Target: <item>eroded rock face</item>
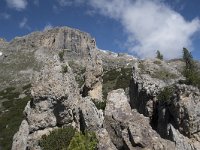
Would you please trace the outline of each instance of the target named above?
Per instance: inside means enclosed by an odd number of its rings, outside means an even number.
[[[187,149],[198,149],[196,145],[199,141],[199,119],[198,115],[200,106],[199,105],[199,90],[191,86],[182,85],[178,84],[180,80],[185,80],[175,68],[171,67],[164,62],[149,60],[145,60],[144,62],[140,63],[134,67],[133,76],[133,80],[130,87],[131,91],[131,100],[131,104],[132,108],[136,108],[139,112],[150,118],[151,124],[154,129],[164,138],[171,140],[170,131],[170,126],[173,126],[175,135],[172,141],[180,143],[176,147],[176,149],[191,147]],[[165,87],[173,87],[173,91],[167,103],[162,100],[158,101],[157,96]],[[185,141],[181,141],[182,137]],[[144,67],[148,66],[148,68]],[[170,76],[170,78],[167,77]]]
[[[43,32],[38,32],[19,38],[14,39],[12,42],[4,44],[0,49],[7,57],[0,60],[0,63],[21,64],[12,59],[20,54],[20,58],[27,55],[26,61],[23,63],[29,64],[24,68],[19,68],[16,72],[16,76],[22,76],[31,77],[32,83],[31,93],[33,98],[27,105],[24,112],[26,118],[22,123],[19,130],[14,137],[13,146],[12,150],[25,149],[30,149],[41,150],[38,142],[43,135],[47,135],[53,130],[64,126],[71,125],[79,131],[89,130],[90,131],[95,131],[99,142],[98,149],[103,150],[114,150],[118,149],[129,150],[141,149],[158,150],[174,150],[172,149],[181,150],[198,150],[200,139],[199,129],[200,124],[199,120],[200,112],[200,97],[199,90],[191,86],[181,85],[177,84],[179,80],[184,80],[184,77],[180,73],[182,62],[176,66],[176,62],[166,62],[156,59],[140,61],[131,56],[106,52],[97,49],[95,41],[89,34],[70,28],[65,27],[61,28],[57,28]],[[115,90],[109,93],[107,98],[105,112],[97,109],[93,101],[102,101],[102,80],[103,68],[106,70],[120,68],[125,68],[133,65],[133,77],[129,89],[131,91],[125,93],[122,89]],[[168,86],[176,86],[169,104],[159,102],[157,98],[158,93]],[[30,65],[27,60],[35,64],[35,61],[42,66],[34,68]],[[9,83],[13,77],[6,70],[2,77],[7,74],[10,78]],[[63,56],[62,61],[59,56],[59,52],[63,52]],[[26,78],[17,78],[19,81]],[[6,80],[1,85],[7,84]],[[126,98],[128,93],[131,98]],[[16,53],[17,48],[20,52]],[[26,79],[25,82],[31,79]],[[17,82],[17,80],[11,82]]]
[[[102,127],[103,121],[104,119],[102,111],[97,109],[92,100],[90,96],[82,98],[79,92],[80,92],[78,85],[75,80],[75,76],[67,62],[61,62],[58,56],[55,56],[53,60],[49,60],[40,72],[36,73],[33,78],[33,82],[31,92],[33,98],[27,105],[24,111],[26,117],[28,130],[28,140],[24,142],[26,143],[25,147],[29,149],[40,149],[38,142],[41,139],[42,135],[47,134],[58,126],[71,125],[77,129],[82,131],[89,130],[93,131],[98,130]],[[22,138],[17,134],[15,138],[16,139]],[[68,68],[63,72],[63,67]],[[16,143],[13,143],[15,148]]]
[[[54,60],[49,62],[39,74],[35,75],[33,86],[31,93],[34,99],[26,106],[25,112],[30,128],[30,132],[49,127],[54,127],[58,124],[60,125],[73,122],[73,114],[72,112],[75,107],[80,99],[80,97],[78,94],[78,88],[75,81],[74,77],[71,71],[69,66],[68,71],[69,72],[63,73],[62,70],[63,65],[67,66],[67,64],[60,64],[58,60]]]
[[[200,145],[199,142],[196,141],[192,141],[188,138],[179,133],[179,131],[175,129],[172,125],[169,125],[169,132],[171,140],[175,142],[176,144],[176,149],[179,150],[196,150],[200,149]]]
[[[18,132],[14,135],[13,139],[12,150],[19,150],[17,149],[22,150],[26,150],[27,146],[28,137],[29,133],[29,126],[26,120],[23,120],[21,124]]]
[[[174,125],[178,128],[180,132],[190,138],[194,138],[200,142],[200,98],[200,94],[199,89],[191,86],[181,85],[177,85],[176,88],[173,100],[171,102],[172,105],[169,108],[170,114],[173,116],[175,123]]]
[[[92,99],[88,97],[84,97],[86,98],[83,98],[81,102],[79,104],[79,114],[80,118],[81,130],[84,131],[86,129],[91,131],[95,131],[101,128],[103,124],[104,118],[102,110],[98,110],[94,104],[91,100]]]
[[[96,132],[99,143],[98,144],[98,149],[101,150],[117,150],[117,149],[114,144],[113,144],[107,131],[108,130],[101,128],[103,129],[100,129],[97,133]]]
[[[153,130],[149,124],[149,119],[140,114],[135,110],[132,111],[127,98],[124,91],[121,89],[117,90],[115,90],[109,93],[105,112],[105,117],[107,117],[110,119],[106,119],[105,122],[110,122],[105,125],[107,130],[110,135],[113,135],[115,130],[115,136],[111,136],[112,141],[118,149],[155,149],[155,150],[162,149],[174,149],[175,147],[174,143],[163,139]],[[118,142],[117,139],[122,139],[121,144],[116,142]],[[116,137],[115,139],[113,138]]]
[[[141,113],[148,117],[152,118],[153,114],[153,110],[155,106],[156,98],[158,94],[164,87],[172,85],[180,80],[184,79],[180,72],[179,72],[175,69],[171,67],[166,63],[162,61],[156,59],[154,60],[147,60],[141,61],[135,64],[133,68],[133,79],[131,83],[130,92],[131,102],[131,107],[136,109]]]

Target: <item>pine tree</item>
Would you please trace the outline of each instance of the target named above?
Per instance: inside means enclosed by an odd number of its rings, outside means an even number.
[[[196,86],[200,88],[200,79],[198,70],[196,70],[196,66],[192,56],[191,52],[190,52],[185,48],[183,48],[183,60],[185,63],[184,73],[183,71],[185,78],[186,76],[186,84],[192,85]]]
[[[163,60],[163,56],[158,49],[156,53],[157,54],[156,58],[158,59]]]
[[[186,69],[192,71],[190,70],[194,70],[195,67],[193,58],[191,52],[190,52],[185,48],[183,48],[183,59],[185,63],[186,67]]]

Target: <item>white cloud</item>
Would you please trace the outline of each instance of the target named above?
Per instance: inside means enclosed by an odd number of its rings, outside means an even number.
[[[200,19],[196,18],[190,21],[186,21],[182,15],[177,12],[163,0],[85,0],[84,2],[91,6],[91,10],[94,10],[98,13],[116,20],[120,22],[123,26],[124,30],[127,34],[127,43],[124,44],[127,49],[140,57],[144,58],[149,57],[154,57],[156,50],[160,50],[168,60],[170,58],[180,57],[182,54],[182,48],[185,47],[192,49],[192,36],[200,30]],[[67,0],[68,2],[72,2],[72,0]]]
[[[6,0],[7,4],[10,8],[13,8],[19,11],[25,9],[27,5],[27,0]]]
[[[48,24],[44,27],[43,31],[46,31],[52,29],[54,27],[50,24]]]
[[[155,57],[155,50],[160,50],[164,55],[166,59],[178,57],[182,54],[181,52],[183,47],[192,48],[192,37],[195,33],[199,31],[200,27],[200,21],[196,18],[191,21],[187,21],[178,13],[173,10],[168,6],[163,3],[158,1],[152,1],[138,0],[134,1],[128,0],[114,0],[110,1],[104,0],[89,0],[89,4],[99,12],[104,15],[117,20],[120,21],[128,35],[128,41],[126,44],[129,50],[135,53],[139,56],[143,58],[148,57]]]
[[[10,19],[11,15],[7,13],[0,13],[0,19],[7,19],[5,20]]]
[[[31,28],[28,24],[28,20],[25,16],[19,24],[19,27],[22,28],[29,30],[31,30]]]

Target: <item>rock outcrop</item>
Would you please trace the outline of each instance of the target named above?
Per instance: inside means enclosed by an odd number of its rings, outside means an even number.
[[[150,118],[151,124],[154,129],[164,138],[174,141],[175,143],[179,143],[176,149],[180,149],[184,148],[189,149],[199,149],[199,115],[199,90],[196,88],[191,86],[183,85],[178,84],[180,80],[184,80],[184,77],[175,68],[171,67],[164,62],[160,62],[159,60],[147,60],[140,63],[134,67],[133,76],[133,80],[131,84],[130,90],[131,102],[131,106],[136,109],[141,113]],[[170,96],[169,100],[158,100],[158,94],[167,87],[172,88],[172,92]],[[148,68],[145,67],[148,66]]]
[[[25,120],[23,120],[21,124],[18,132],[17,132],[13,138],[12,150],[19,150],[17,149],[22,150],[26,150],[27,146],[28,137],[29,133],[29,126],[27,121]]]
[[[163,139],[153,130],[149,124],[149,119],[140,114],[135,110],[131,110],[129,103],[124,91],[121,89],[110,92],[108,95],[107,104],[105,111],[105,113],[106,121],[105,119],[107,131],[111,134],[116,134],[113,136],[111,136],[111,138],[118,149],[128,149],[132,150],[137,149],[152,149],[156,150],[163,149],[175,149],[175,144],[172,142]],[[122,146],[115,138],[114,140],[114,136],[118,137],[116,138],[121,138],[122,142],[121,141]]]
[[[186,80],[181,73],[184,64],[181,60],[165,61],[154,59],[140,60],[132,56],[125,54],[118,54],[111,52],[98,49],[95,40],[87,33],[74,29],[66,27],[62,27],[40,32],[35,32],[23,37],[18,37],[9,42],[0,39],[0,51],[3,55],[0,58],[0,90],[9,85],[20,87],[30,82],[32,83],[31,93],[32,99],[27,104],[24,111],[24,118],[18,131],[13,138],[12,150],[23,150],[28,149],[41,150],[39,143],[43,135],[49,135],[53,130],[67,126],[73,126],[76,130],[81,132],[88,131],[94,131],[98,140],[98,149],[101,150],[147,150],[200,150],[200,93],[199,89],[192,86],[184,85],[180,81]],[[172,87],[172,91],[166,101],[162,99],[158,99],[158,95],[168,87]],[[116,84],[122,84],[121,87]]]
[[[97,109],[94,104],[91,100],[91,97],[82,98],[79,92],[78,84],[76,83],[74,75],[70,67],[67,62],[60,62],[58,55],[55,55],[54,60],[49,60],[40,72],[35,74],[33,78],[33,82],[31,92],[33,98],[27,105],[24,112],[26,119],[28,123],[28,138],[27,143],[24,143],[28,149],[40,149],[38,142],[43,135],[49,133],[50,129],[52,130],[58,127],[61,127],[65,125],[70,125],[74,126],[78,130],[85,130],[85,129],[94,131],[100,129],[102,126],[104,117],[102,111]],[[18,130],[20,131],[15,135],[15,139],[19,139],[23,138],[23,134],[19,133],[23,131]],[[68,68],[63,72],[63,67]],[[13,143],[13,147],[17,147],[15,143]]]

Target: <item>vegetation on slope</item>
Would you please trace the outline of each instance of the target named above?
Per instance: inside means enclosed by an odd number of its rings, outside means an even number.
[[[111,91],[116,89],[123,88],[124,90],[129,87],[130,82],[132,75],[132,68],[120,68],[116,69],[112,69],[104,72],[103,79],[103,98],[105,99],[107,98],[107,94]]]
[[[30,84],[25,86],[24,85],[23,89],[26,94],[26,96],[22,98],[19,98],[20,93],[16,91],[17,90],[13,87],[10,87],[0,91],[0,102],[2,105],[2,109],[0,113],[0,147],[4,150],[10,150],[12,145],[12,140],[14,135],[18,130],[21,123],[23,119],[23,111],[27,103],[31,98],[29,94]]]
[[[173,90],[174,92],[173,86],[169,87],[165,87],[162,91],[161,90],[157,97],[159,102],[163,103],[164,104],[170,104],[172,95],[173,95]]]
[[[85,132],[84,134],[76,131],[75,130],[72,126],[67,127],[61,128],[55,130],[51,132],[48,136],[44,135],[39,143],[42,149],[43,150],[95,150],[98,142],[96,136],[94,132]]]
[[[183,73],[186,78],[186,81],[184,81],[185,84],[192,85],[197,87],[200,88],[200,73],[198,69],[197,71],[197,67],[194,60],[193,59],[192,54],[185,48],[183,48],[183,59],[185,63],[185,67]]]

